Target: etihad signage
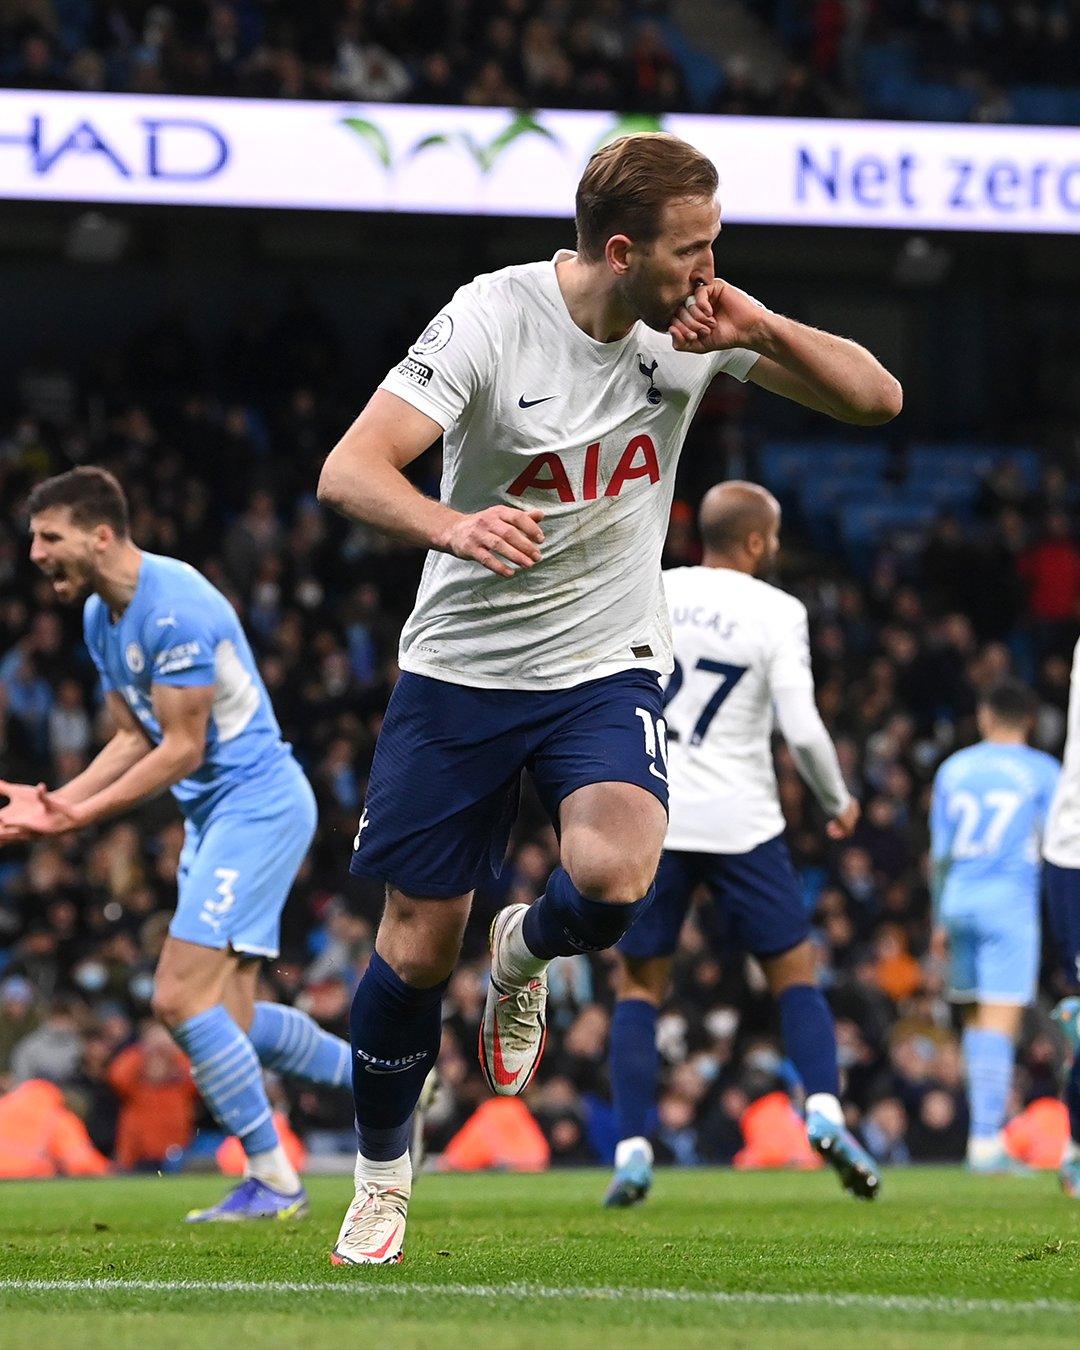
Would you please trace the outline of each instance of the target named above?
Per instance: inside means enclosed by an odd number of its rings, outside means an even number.
[[[1080,228],[1080,129],[679,115],[656,118],[600,113],[226,99],[0,90],[0,199],[509,216],[569,217],[577,181],[590,154],[607,140],[631,130],[665,129],[681,136],[712,157],[720,172],[723,215],[728,223],[1076,233]]]

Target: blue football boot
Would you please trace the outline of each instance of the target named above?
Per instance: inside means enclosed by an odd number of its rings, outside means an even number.
[[[268,1219],[282,1221],[304,1217],[308,1211],[308,1198],[303,1188],[291,1195],[282,1194],[256,1178],[246,1177],[219,1203],[209,1208],[191,1210],[185,1218],[188,1223],[225,1222],[238,1222]]]
[[[880,1180],[876,1163],[844,1126],[837,1125],[819,1112],[811,1110],[806,1119],[807,1134],[812,1147],[837,1173],[845,1190],[860,1198],[872,1200],[879,1194]]]
[[[616,1171],[603,1200],[604,1207],[629,1207],[642,1202],[646,1197],[651,1187],[653,1178],[653,1154],[649,1142],[642,1138],[621,1141],[616,1150]]]

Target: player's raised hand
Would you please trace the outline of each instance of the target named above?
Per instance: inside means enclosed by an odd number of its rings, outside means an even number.
[[[509,577],[519,568],[530,568],[541,558],[539,546],[545,539],[539,523],[544,513],[539,509],[525,510],[499,504],[477,513],[460,516],[436,545],[441,550],[461,558],[475,560],[497,575]]]
[[[0,812],[0,845],[22,842],[34,837],[58,834],[76,828],[83,823],[77,806],[72,806],[48,791],[44,783],[35,785],[15,784],[0,779],[0,792],[9,798],[8,804]]]
[[[861,814],[861,809],[858,802],[852,799],[844,810],[827,823],[826,832],[829,838],[834,841],[841,841],[850,837],[854,831]]]
[[[80,828],[87,823],[87,814],[82,804],[69,802],[56,793],[49,792],[42,783],[37,790],[38,800],[48,815],[49,820],[48,833],[61,833],[74,829]]]
[[[753,350],[762,317],[767,311],[759,302],[745,292],[720,278],[698,287],[679,310],[668,330],[676,350],[700,354],[740,347]]]
[[[48,812],[41,803],[39,793],[45,790],[44,784],[23,784],[0,780],[0,794],[8,798],[8,803],[0,811],[0,847],[9,844],[24,842],[41,831],[48,821]]]

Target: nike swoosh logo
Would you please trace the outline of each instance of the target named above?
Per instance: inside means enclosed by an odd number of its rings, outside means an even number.
[[[504,1062],[497,1020],[493,1027],[493,1075],[497,1084],[501,1086],[509,1086],[514,1084],[520,1076],[522,1069],[510,1074]]]
[[[400,1073],[416,1067],[416,1064],[409,1064],[396,1068],[377,1068],[370,1064],[365,1064],[365,1068],[368,1073],[386,1075]]]
[[[363,1253],[364,1256],[371,1260],[377,1261],[382,1259],[387,1253],[393,1243],[397,1240],[398,1234],[396,1227],[384,1244],[377,1249]]]
[[[547,396],[543,398],[527,401],[523,395],[519,397],[519,402],[518,406],[523,409],[529,408],[550,400],[558,396]]]

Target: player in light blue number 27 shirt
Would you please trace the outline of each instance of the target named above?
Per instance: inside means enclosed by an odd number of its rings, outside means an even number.
[[[968,1166],[981,1173],[1012,1169],[1001,1138],[1013,1075],[1014,1047],[1024,1008],[1035,999],[1040,949],[1039,905],[1041,837],[1058,777],[1058,760],[1025,744],[1038,708],[1033,693],[1018,681],[1007,679],[985,693],[976,712],[982,742],[951,755],[939,768],[934,783],[931,811],[932,886],[938,941],[946,937],[951,954],[951,999],[968,1006],[963,1045],[967,1071],[970,1118]]]
[[[280,729],[238,617],[226,598],[187,563],[141,551],[129,537],[127,503],[118,481],[103,469],[81,467],[38,484],[30,496],[31,559],[49,578],[60,603],[84,602],[84,637],[102,684],[116,732],[86,769],[57,791],[0,782],[9,803],[0,813],[0,844],[57,834],[96,823],[170,788],[185,818],[185,842],[179,865],[177,909],[157,967],[153,1007],[191,1061],[193,1078],[220,1127],[240,1138],[249,1164],[243,1181],[218,1206],[188,1214],[189,1222],[299,1217],[308,1209],[304,1188],[280,1145],[262,1077],[262,1066],[341,1088],[350,1082],[350,1048],[296,1009],[255,1000],[260,959],[278,955],[280,914],[315,831],[314,795]]]

